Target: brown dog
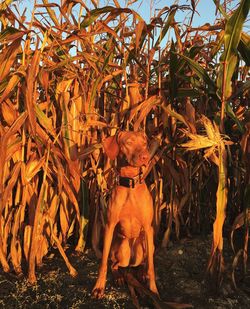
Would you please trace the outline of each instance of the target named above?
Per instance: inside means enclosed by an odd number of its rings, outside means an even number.
[[[112,192],[107,211],[107,222],[105,228],[103,253],[99,271],[99,275],[92,292],[93,297],[100,298],[104,295],[104,291],[106,282],[107,266],[109,254],[112,262],[112,272],[117,276],[119,272],[118,267],[136,266],[147,263],[147,275],[149,282],[149,286],[151,291],[158,294],[155,279],[153,256],[154,252],[153,233],[152,221],[153,219],[153,207],[152,198],[141,174],[142,167],[148,164],[150,158],[146,136],[140,132],[131,132],[121,131],[117,135],[109,137],[103,143],[104,149],[108,157],[113,160],[118,156],[118,175],[117,183]]]

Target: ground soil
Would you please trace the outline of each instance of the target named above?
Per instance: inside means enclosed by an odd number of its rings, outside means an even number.
[[[110,273],[108,277],[105,297],[101,300],[92,299],[90,293],[97,277],[98,263],[93,251],[89,250],[83,255],[68,254],[70,260],[79,273],[78,278],[72,278],[69,274],[63,260],[56,252],[51,252],[44,262],[43,266],[37,270],[37,284],[30,285],[25,276],[18,278],[13,273],[7,274],[0,271],[0,308],[115,308],[135,309],[127,286],[120,288],[114,285]],[[217,309],[232,308],[243,309],[250,308],[250,273],[246,276],[244,282],[240,283],[237,292],[231,285],[231,269],[233,254],[226,241],[225,260],[227,265],[222,286],[220,291],[211,288],[205,279],[205,271],[211,247],[211,238],[199,238],[185,239],[178,242],[171,243],[169,248],[157,250],[155,256],[155,265],[157,277],[157,283],[162,301],[169,302],[186,303],[191,304],[195,308],[205,308]],[[154,308],[151,300],[144,296],[138,296],[140,307],[145,309]],[[169,306],[163,304],[163,309]]]

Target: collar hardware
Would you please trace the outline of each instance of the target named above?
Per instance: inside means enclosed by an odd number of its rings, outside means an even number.
[[[136,183],[134,178],[125,177],[119,176],[118,179],[118,185],[123,186],[129,188],[134,188]]]

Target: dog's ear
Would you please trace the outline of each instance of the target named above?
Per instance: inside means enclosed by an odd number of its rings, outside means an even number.
[[[119,152],[119,146],[117,142],[117,135],[112,136],[108,137],[102,142],[104,150],[108,157],[112,160],[113,160],[118,156]]]

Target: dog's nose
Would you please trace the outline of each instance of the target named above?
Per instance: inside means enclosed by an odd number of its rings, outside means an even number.
[[[147,151],[143,151],[145,152],[140,153],[139,157],[141,161],[146,162],[150,161],[149,160],[149,153]]]

